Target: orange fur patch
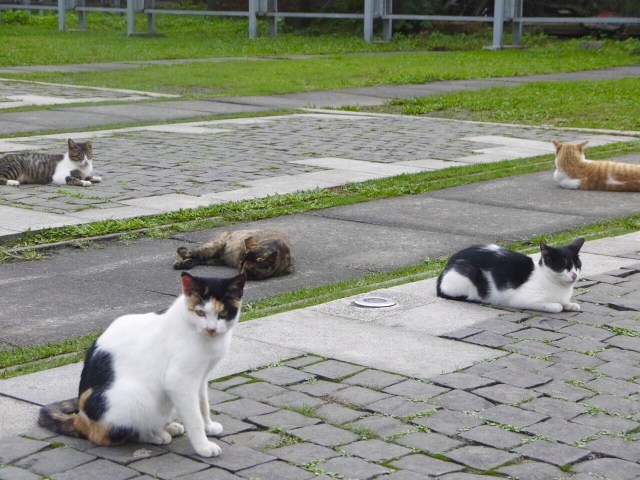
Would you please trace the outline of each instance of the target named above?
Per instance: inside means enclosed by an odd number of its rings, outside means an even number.
[[[113,443],[110,438],[110,427],[103,422],[91,420],[87,417],[84,409],[84,405],[91,395],[93,391],[91,388],[83,392],[79,398],[79,409],[82,414],[75,417],[74,421],[74,425],[79,432],[85,437],[94,443],[101,446],[111,446]]]

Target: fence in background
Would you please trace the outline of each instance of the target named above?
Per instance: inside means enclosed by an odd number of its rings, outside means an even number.
[[[58,23],[60,31],[66,29],[66,10],[78,11],[78,29],[86,29],[86,12],[102,12],[127,14],[127,35],[136,35],[134,19],[135,12],[146,14],[148,22],[147,34],[156,34],[155,23],[155,15],[186,15],[232,17],[247,17],[249,38],[258,38],[257,19],[261,17],[269,18],[269,33],[271,37],[278,37],[278,18],[358,19],[363,21],[364,41],[371,42],[374,38],[374,20],[382,20],[382,37],[384,41],[391,41],[394,20],[449,22],[480,22],[493,23],[493,42],[489,49],[502,49],[504,26],[508,21],[512,26],[512,45],[520,45],[523,24],[556,24],[619,25],[640,24],[640,17],[523,17],[523,0],[494,0],[494,16],[455,16],[433,15],[392,14],[392,0],[364,0],[364,13],[312,13],[286,12],[278,10],[278,0],[248,0],[248,11],[178,10],[156,9],[156,0],[126,0],[126,8],[100,7],[90,7],[85,5],[86,0],[58,0],[58,5],[32,5],[30,0],[14,0],[22,3],[0,4],[0,10],[56,10],[58,14]]]

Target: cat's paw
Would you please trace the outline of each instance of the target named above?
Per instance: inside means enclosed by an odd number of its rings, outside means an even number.
[[[167,431],[163,430],[158,432],[154,432],[151,436],[142,440],[146,443],[149,443],[158,445],[167,444],[171,443],[172,437]]]
[[[220,423],[214,422],[211,421],[205,425],[205,431],[208,437],[209,436],[213,436],[218,435],[222,433],[223,429],[222,425]]]
[[[185,429],[183,425],[179,423],[176,422],[172,422],[165,427],[165,431],[171,435],[171,437],[181,436],[185,433]]]
[[[179,269],[185,270],[192,269],[195,265],[195,261],[192,259],[187,259],[177,258],[174,263],[173,265],[174,269],[181,270]]]
[[[81,180],[80,183],[81,181],[81,186],[85,187],[93,185],[91,181],[87,181]]]
[[[566,311],[580,311],[581,309],[579,304],[575,303],[568,303],[563,305],[563,310]]]
[[[91,178],[91,182],[95,183],[99,183],[102,182],[102,178],[98,176],[92,176]]]
[[[221,452],[221,448],[216,444],[212,442],[208,442],[207,444],[198,447],[194,447],[197,454],[203,457],[207,457],[218,456]]]
[[[7,186],[19,186],[20,184],[20,182],[15,180],[7,180],[6,183]]]
[[[563,311],[563,305],[559,303],[546,303],[548,304],[543,304],[540,310],[550,313],[559,313]]]

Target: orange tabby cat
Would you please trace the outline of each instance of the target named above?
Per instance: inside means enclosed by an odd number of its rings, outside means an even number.
[[[618,191],[640,191],[640,165],[607,161],[596,161],[586,160],[583,149],[587,145],[587,141],[577,144],[564,144],[553,140],[556,152],[554,179],[562,188],[572,189]]]

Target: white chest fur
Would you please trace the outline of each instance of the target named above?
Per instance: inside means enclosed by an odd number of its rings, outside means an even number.
[[[83,179],[91,175],[92,171],[92,162],[85,156],[87,164],[85,167],[80,165],[70,160],[68,152],[57,166],[52,178],[53,183],[56,184],[62,185],[66,184],[66,177],[70,175],[72,170],[79,170]]]

